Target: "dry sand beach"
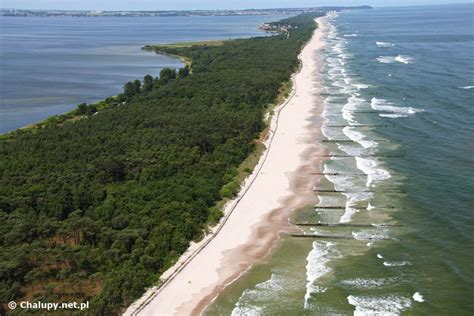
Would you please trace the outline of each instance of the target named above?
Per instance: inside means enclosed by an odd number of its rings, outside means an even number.
[[[152,288],[140,299],[128,308],[124,315],[199,315],[224,287],[236,279],[256,262],[263,259],[278,240],[279,233],[294,229],[288,223],[288,215],[293,209],[317,202],[313,190],[318,178],[313,173],[317,172],[324,150],[318,142],[321,138],[320,127],[322,123],[321,113],[323,105],[319,95],[323,88],[318,78],[321,65],[318,52],[324,46],[324,18],[319,18],[316,23],[320,26],[300,54],[302,68],[293,76],[294,91],[287,101],[279,107],[271,122],[270,134],[267,140],[267,149],[253,173],[246,181],[241,192],[237,198],[226,206],[224,221],[200,242],[193,244],[177,263],[161,277],[165,280],[164,286]]]

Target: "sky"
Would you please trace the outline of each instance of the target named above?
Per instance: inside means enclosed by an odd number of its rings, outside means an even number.
[[[259,8],[311,7],[329,5],[371,5],[376,7],[387,6],[419,5],[436,4],[461,3],[474,3],[474,0],[229,0],[157,0],[0,0],[0,7],[5,8],[28,9],[87,10],[183,10],[206,9],[236,9]]]

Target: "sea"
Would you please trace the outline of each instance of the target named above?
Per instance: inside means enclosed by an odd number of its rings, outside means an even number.
[[[293,212],[292,223],[306,223],[314,226],[301,226],[303,233],[315,235],[319,238],[298,238],[285,236],[265,261],[254,266],[237,281],[227,287],[206,310],[207,315],[474,315],[474,4],[455,5],[380,8],[331,14],[328,20],[327,44],[319,57],[325,64],[320,74],[325,87],[323,133],[326,139],[325,144],[332,156],[320,166],[325,178],[315,187],[320,202]]]
[[[282,15],[261,15],[259,16],[211,16],[169,17],[12,17],[0,16],[0,134],[8,132],[45,119],[53,115],[61,114],[73,109],[81,102],[91,103],[99,101],[121,92],[124,84],[129,81],[142,78],[146,75],[158,76],[161,69],[183,67],[179,59],[140,50],[143,45],[205,40],[242,38],[265,35],[258,27],[265,22],[279,20],[288,16]]]

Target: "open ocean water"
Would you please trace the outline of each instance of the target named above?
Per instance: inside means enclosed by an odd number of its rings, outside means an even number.
[[[340,238],[304,239],[285,237],[266,263],[257,265],[223,292],[207,310],[209,315],[473,315],[474,310],[474,23],[474,4],[461,5],[390,8],[347,12],[329,17],[327,45],[322,54],[325,66],[321,75],[326,89],[323,132],[329,142],[325,143],[334,156],[321,167],[328,175],[318,188],[340,192],[320,192],[318,206],[311,205],[293,214],[293,222],[300,222],[345,225],[304,227],[305,232]]]
[[[0,134],[43,120],[52,115],[61,114],[74,108],[81,102],[92,103],[121,92],[124,84],[129,81],[142,78],[147,74],[157,76],[162,68],[178,68],[182,66],[181,62],[174,58],[142,51],[141,47],[147,44],[238,38],[265,35],[257,28],[264,22],[279,20],[287,16],[275,15],[265,16],[191,17],[10,17],[0,16]]]

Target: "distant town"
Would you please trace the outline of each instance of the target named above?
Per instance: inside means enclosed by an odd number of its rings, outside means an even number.
[[[155,17],[178,16],[230,16],[253,15],[271,15],[280,14],[295,15],[300,13],[333,10],[337,11],[345,9],[347,7],[309,7],[307,8],[287,8],[265,9],[226,10],[197,10],[175,11],[93,11],[87,10],[83,11],[69,10],[44,10],[8,9],[0,9],[0,16],[28,17],[28,16],[51,17]],[[360,6],[358,7],[350,7],[350,9],[371,9],[371,6]]]

